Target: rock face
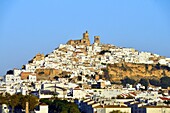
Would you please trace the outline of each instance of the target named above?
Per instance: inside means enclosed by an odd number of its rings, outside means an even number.
[[[57,75],[60,75],[62,72],[62,70],[52,69],[53,68],[49,69],[36,69],[36,71],[35,72],[38,80],[42,80],[45,79],[43,80],[48,79],[55,79],[53,78]]]
[[[157,79],[162,78],[160,77],[167,75],[165,76],[170,76],[170,67],[158,64],[152,64],[154,65],[148,64],[140,64],[128,63],[122,62],[124,63],[111,64],[107,66],[106,73],[107,71],[106,76],[107,74],[109,75],[109,79],[112,81],[119,81],[125,77],[127,76],[129,77],[137,80],[141,78],[159,78]]]

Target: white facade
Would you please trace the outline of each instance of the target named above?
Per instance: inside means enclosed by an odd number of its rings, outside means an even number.
[[[157,106],[159,107],[146,107],[146,113],[170,113],[170,107],[165,107],[167,106],[161,107]]]
[[[36,82],[36,76],[30,75],[28,77],[29,82]]]
[[[79,99],[85,98],[87,93],[84,91],[80,89],[73,89],[73,98],[76,99],[76,98]]]
[[[46,104],[42,105],[44,104],[40,105],[39,106],[39,110],[35,110],[35,113],[48,113],[48,105],[44,105]]]
[[[5,82],[10,84],[11,83],[15,82],[14,81],[14,75],[10,74],[6,74],[8,75],[5,75]]]

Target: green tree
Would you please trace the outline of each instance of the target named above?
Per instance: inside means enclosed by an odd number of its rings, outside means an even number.
[[[43,102],[47,104],[48,106],[49,104],[49,109],[50,111],[48,112],[53,113],[80,113],[80,112],[77,105],[74,103],[69,102],[66,100],[60,100],[56,98],[55,100],[47,99],[41,99],[40,102]]]
[[[133,85],[137,82],[135,80],[128,77],[126,77],[122,80],[121,81],[124,86],[127,84],[129,84]]]
[[[162,88],[166,88],[170,86],[170,77],[166,76],[162,77],[160,80],[161,86]]]
[[[0,104],[6,104],[7,102],[5,96],[2,94],[0,94]]]
[[[52,105],[53,101],[52,103],[52,100],[48,99],[40,99],[41,104],[42,103],[46,103],[48,105]]]
[[[80,113],[80,112],[77,105],[74,103],[70,103],[69,106],[68,113]]]
[[[24,110],[26,107],[26,102],[30,103],[29,104],[29,111],[33,111],[36,106],[37,106],[39,102],[38,103],[38,98],[33,95],[25,95],[27,96],[23,96],[21,99],[21,105]]]
[[[155,68],[159,70],[160,68],[161,70],[161,66],[160,63],[157,63],[155,66]]]
[[[149,79],[149,83],[152,85],[156,86],[160,86],[161,85],[159,80],[155,79]]]
[[[9,100],[9,104],[12,108],[12,113],[14,112],[14,108],[19,104],[19,97],[16,93],[15,95],[10,96]]]
[[[141,84],[144,86],[145,86],[146,90],[149,84],[148,80],[144,78],[141,78],[139,82]]]
[[[125,113],[127,112],[122,112],[119,110],[114,110],[109,113]]]
[[[5,93],[3,96],[3,93],[1,98],[3,99],[1,101],[0,99],[0,103],[2,101],[3,104],[5,104],[9,105],[11,95],[9,93]]]

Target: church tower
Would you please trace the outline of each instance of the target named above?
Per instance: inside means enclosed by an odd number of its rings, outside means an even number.
[[[90,43],[88,31],[87,31],[84,33],[83,34],[82,44],[84,44],[88,46],[90,45]]]
[[[83,32],[83,39],[88,40],[89,40],[89,35],[87,30],[84,34]]]
[[[100,36],[94,36],[94,43],[95,45],[99,45],[100,43]]]

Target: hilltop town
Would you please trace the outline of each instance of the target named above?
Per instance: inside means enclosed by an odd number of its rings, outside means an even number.
[[[58,98],[67,99],[75,102],[78,106],[81,112],[88,113],[108,113],[114,110],[118,110],[122,112],[133,113],[159,113],[163,111],[170,112],[170,106],[166,102],[170,102],[169,89],[168,83],[166,83],[166,87],[162,87],[165,80],[170,80],[170,59],[159,55],[148,52],[139,51],[132,48],[118,47],[114,45],[108,44],[103,44],[100,40],[100,36],[94,36],[94,41],[92,44],[89,38],[89,34],[86,30],[81,39],[77,40],[70,40],[65,44],[61,44],[55,49],[50,53],[46,55],[38,53],[37,55],[26,64],[22,66],[22,69],[17,69],[9,70],[6,75],[0,78],[0,93],[8,93],[12,95],[19,93],[23,95],[27,95],[32,94],[36,96],[40,99],[45,98],[52,98],[56,93]],[[152,84],[153,79],[154,80],[160,83],[157,85]],[[4,106],[2,103],[2,111],[8,110],[3,108]],[[48,107],[44,108],[48,110]],[[38,111],[34,111],[38,113]]]
[[[71,76],[71,78],[78,76],[82,76],[89,75],[89,76],[94,75],[97,77],[105,75],[104,74],[104,70],[107,69],[107,65],[114,64],[122,63],[129,66],[131,64],[130,68],[134,64],[140,64],[144,64],[148,65],[148,66],[151,71],[151,67],[159,63],[161,65],[170,66],[170,58],[166,58],[158,55],[147,52],[140,52],[136,50],[133,48],[125,48],[117,47],[113,45],[105,44],[101,44],[99,36],[94,36],[94,43],[90,45],[89,35],[87,31],[83,34],[83,38],[79,40],[70,40],[65,44],[60,44],[60,46],[45,56],[44,54],[37,54],[29,63],[24,66],[24,70],[26,70],[21,73],[21,78],[23,79],[27,78],[30,74],[36,75],[37,79],[39,80],[44,79],[49,80],[47,79],[52,79],[56,76],[60,77],[63,76]],[[151,76],[153,75],[158,77],[158,78],[162,77],[163,72],[161,71],[164,71],[164,75],[170,75],[170,74],[169,70],[162,70],[160,71],[156,70],[152,70],[151,73],[134,73],[135,71],[131,73],[127,73],[127,71],[126,71],[120,75],[119,68],[117,68],[116,71],[112,72],[113,73],[108,73],[108,75],[114,75],[114,77],[118,76],[119,80],[123,78],[125,76],[130,76],[139,75],[142,77],[146,76]]]

